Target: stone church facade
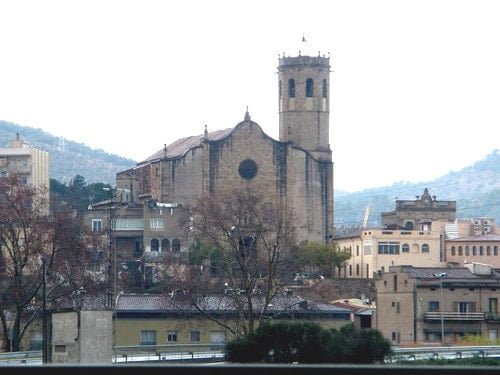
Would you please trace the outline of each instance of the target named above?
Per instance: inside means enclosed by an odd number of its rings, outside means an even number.
[[[243,120],[233,128],[209,132],[206,128],[204,134],[184,138],[167,145],[134,167],[117,174],[117,187],[131,190],[132,200],[137,204],[146,204],[151,201],[180,206],[188,205],[194,198],[207,194],[216,194],[247,186],[257,189],[271,202],[279,202],[292,209],[297,219],[297,240],[328,241],[333,231],[333,169],[332,154],[329,143],[329,82],[330,72],[329,57],[299,56],[293,57],[280,57],[278,66],[279,86],[279,141],[269,137],[257,123],[253,121],[247,111]],[[148,239],[144,238],[144,244],[147,249]]]

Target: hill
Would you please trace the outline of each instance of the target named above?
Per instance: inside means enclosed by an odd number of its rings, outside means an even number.
[[[421,195],[426,187],[432,195],[436,195],[438,200],[457,200],[457,217],[466,218],[486,216],[495,218],[497,223],[500,223],[500,150],[495,150],[483,159],[458,171],[451,172],[435,180],[416,183],[399,182],[387,187],[375,188],[351,193],[335,191],[335,223],[336,227],[347,226],[358,226],[362,225],[366,207],[371,207],[369,226],[380,226],[380,212],[393,210],[395,206],[394,199],[415,199],[415,195]]]
[[[101,182],[110,184],[114,186],[117,172],[122,171],[135,165],[135,161],[107,153],[103,150],[93,149],[83,144],[63,139],[49,134],[42,130],[18,125],[0,120],[0,147],[6,147],[12,139],[16,138],[16,133],[19,133],[20,137],[26,140],[36,148],[49,152],[50,162],[50,177],[61,182],[67,183],[78,174],[84,177],[87,183]]]

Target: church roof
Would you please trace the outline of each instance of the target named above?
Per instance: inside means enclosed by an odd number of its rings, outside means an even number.
[[[145,164],[149,162],[163,158],[174,158],[181,157],[187,153],[190,150],[197,147],[200,147],[205,140],[212,141],[216,141],[224,138],[230,134],[235,128],[227,128],[229,129],[217,130],[212,132],[199,135],[195,136],[191,136],[179,139],[168,145],[164,148],[156,152],[152,155],[143,161],[138,164]]]

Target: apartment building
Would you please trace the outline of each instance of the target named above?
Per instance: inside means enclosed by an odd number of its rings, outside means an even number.
[[[43,197],[49,204],[49,189],[50,185],[49,164],[49,154],[32,146],[26,141],[21,139],[18,133],[15,139],[10,142],[8,146],[0,149],[0,177],[4,177],[12,173],[18,175],[21,181],[32,186],[36,189],[40,189],[43,193]]]
[[[463,266],[468,263],[476,262],[489,264],[496,268],[500,268],[500,257],[499,253],[500,243],[500,229],[496,226],[494,218],[482,217],[480,218],[474,218],[467,220],[458,220],[454,223],[450,223],[446,224],[446,234],[445,261],[450,264],[459,266]]]
[[[500,275],[491,266],[477,263],[472,263],[460,268],[397,266],[390,267],[388,272],[383,273],[376,279],[376,301],[377,309],[376,328],[395,345],[412,345],[416,343],[454,343],[467,334],[478,334],[489,335],[492,341],[498,337],[500,326],[500,316],[498,312],[498,302],[500,298]]]

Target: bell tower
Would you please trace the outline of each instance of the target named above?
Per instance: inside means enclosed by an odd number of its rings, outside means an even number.
[[[291,142],[296,146],[310,152],[315,159],[323,161],[332,161],[332,154],[329,142],[329,98],[330,76],[330,56],[301,56],[300,51],[298,56],[292,57],[280,56],[278,69],[279,83],[279,111],[280,141]]]

